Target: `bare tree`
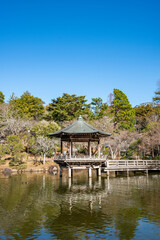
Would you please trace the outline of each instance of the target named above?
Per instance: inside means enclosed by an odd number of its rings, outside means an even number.
[[[37,136],[36,141],[33,146],[36,150],[41,152],[42,154],[43,152],[43,163],[45,166],[45,156],[46,154],[49,150],[53,149],[54,145],[54,141],[47,138],[43,136],[39,136],[41,137],[38,137]]]
[[[143,135],[141,144],[140,146],[143,151],[146,152],[146,151],[151,152],[153,158],[154,156],[154,152],[156,148],[159,154],[160,140],[160,122],[153,122],[149,124],[148,131]]]
[[[131,143],[137,140],[142,136],[136,132],[122,131],[118,132],[120,133],[115,133],[106,139],[103,140],[103,144],[106,144],[108,147],[110,151],[111,157],[113,159],[117,159],[115,158],[120,157],[120,153],[121,151],[125,151],[126,152],[129,147]]]
[[[19,136],[22,133],[24,133],[34,125],[34,121],[28,120],[23,118],[17,117],[16,116],[14,112],[10,110],[8,105],[6,104],[2,104],[0,107],[0,125],[1,129],[0,133],[0,137],[5,137],[11,135],[15,135]]]

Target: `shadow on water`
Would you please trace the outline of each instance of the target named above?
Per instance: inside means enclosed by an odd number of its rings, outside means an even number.
[[[30,174],[14,175],[6,177],[3,175],[0,176],[0,238],[3,239],[107,239],[144,239],[144,236],[153,239],[160,239],[160,175],[159,175],[113,178],[99,178],[95,176],[89,179],[86,173],[83,173],[71,179],[65,177],[61,178],[47,174]]]

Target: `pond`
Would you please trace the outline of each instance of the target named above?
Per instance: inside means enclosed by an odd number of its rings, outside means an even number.
[[[0,239],[46,239],[105,239],[160,239],[160,175],[156,175],[112,178],[100,178],[96,177],[89,179],[85,174],[81,174],[71,179],[47,174],[26,174],[18,175],[7,176],[0,175]]]

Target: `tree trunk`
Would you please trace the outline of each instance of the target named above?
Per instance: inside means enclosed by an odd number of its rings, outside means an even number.
[[[45,152],[43,155],[43,165],[45,165]]]

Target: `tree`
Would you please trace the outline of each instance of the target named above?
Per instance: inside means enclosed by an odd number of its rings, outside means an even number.
[[[80,115],[90,114],[90,108],[89,104],[86,104],[87,100],[85,100],[85,96],[76,96],[75,94],[71,95],[64,93],[62,97],[58,97],[57,99],[52,99],[52,103],[50,103],[47,109],[49,113],[47,116],[47,119],[52,119],[57,122],[66,121],[72,120]]]
[[[0,161],[1,159],[6,153],[6,146],[5,146],[2,144],[0,144]]]
[[[103,101],[100,97],[98,98],[92,98],[91,106],[92,112],[93,110],[92,118],[100,118],[104,116],[105,112],[105,109],[106,111],[108,107],[107,103],[103,103]]]
[[[35,122],[21,117],[19,116],[15,116],[15,115],[14,111],[11,110],[8,105],[5,104],[3,105],[4,104],[0,105],[0,137],[6,137],[10,135],[14,135],[21,136],[27,133],[27,130],[31,128],[33,125],[34,123]]]
[[[40,136],[36,138],[34,143],[32,147],[38,152],[44,153],[43,154],[43,163],[45,166],[45,157],[46,153],[50,151],[51,149],[53,152],[54,148],[54,144],[53,140],[51,140],[43,136]]]
[[[4,95],[0,90],[0,103],[4,103],[5,96]]]
[[[155,103],[154,109],[155,113],[159,118],[160,116],[160,79],[159,81],[159,85],[158,89],[155,93],[155,97],[153,99],[154,105]]]
[[[12,135],[8,137],[7,140],[7,146],[8,152],[12,154],[12,160],[16,162],[20,159],[18,159],[18,154],[24,150],[24,146],[21,139],[17,136],[16,135]]]
[[[45,112],[43,104],[45,103],[39,98],[33,96],[27,91],[23,93],[23,95],[19,98],[18,98],[13,95],[12,95],[10,100],[9,103],[12,109],[13,110],[20,116],[22,117],[38,119],[42,117]]]
[[[109,152],[111,156],[112,159],[117,159],[115,158],[120,157],[120,154],[121,152],[126,153],[131,143],[139,139],[141,135],[136,132],[130,132],[130,133],[126,130],[122,130],[117,133],[116,132],[114,133],[105,140],[105,145],[109,148]]]
[[[142,138],[142,141],[140,146],[144,153],[147,152],[152,155],[153,159],[155,155],[155,153],[156,151],[158,156],[160,152],[160,122],[153,122],[153,121],[147,124],[147,129],[145,133]]]
[[[39,122],[31,128],[31,135],[32,135],[36,138],[41,136],[48,137],[49,137],[49,133],[51,133],[59,130],[59,128],[58,124],[57,124],[54,122],[48,122],[44,120],[40,122]]]
[[[153,104],[151,103],[144,103],[140,105],[135,107],[134,110],[135,108],[136,122],[136,127],[138,130],[142,130],[145,129],[148,123],[148,119],[153,113]]]
[[[114,99],[113,99],[111,107],[112,107],[112,111],[114,112],[114,117],[115,127],[118,123],[120,129],[124,129],[131,130],[134,126],[136,122],[135,119],[135,114],[134,110],[128,100],[127,96],[121,91],[117,89],[114,89]]]

